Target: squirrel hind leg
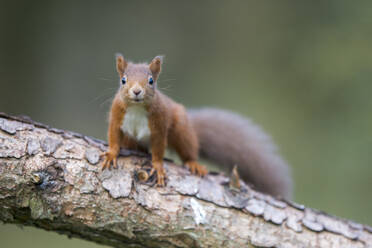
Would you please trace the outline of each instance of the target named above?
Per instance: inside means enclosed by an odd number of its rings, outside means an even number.
[[[196,161],[186,161],[185,164],[190,170],[192,174],[195,174],[201,176],[205,176],[208,172],[205,166],[204,166],[200,164]]]

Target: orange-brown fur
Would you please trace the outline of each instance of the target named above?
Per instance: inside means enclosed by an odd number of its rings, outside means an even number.
[[[117,58],[117,69],[120,79],[126,77],[126,83],[120,87],[113,101],[110,114],[108,134],[109,148],[105,155],[105,159],[102,168],[109,168],[112,162],[115,168],[118,154],[121,147],[129,149],[145,150],[148,149],[134,139],[126,134],[121,129],[127,108],[133,105],[139,105],[144,106],[148,114],[148,124],[150,131],[150,150],[152,154],[152,162],[153,168],[152,173],[157,172],[158,185],[164,185],[165,173],[163,166],[163,159],[165,151],[168,146],[172,148],[177,152],[184,163],[190,168],[191,172],[202,176],[206,174],[207,170],[197,162],[198,156],[198,142],[196,134],[192,124],[189,120],[186,112],[183,106],[175,102],[156,89],[156,82],[159,76],[161,69],[161,57],[155,57],[149,65],[145,64],[132,64],[125,61],[120,54]],[[135,102],[133,96],[133,91],[139,91],[144,92],[142,102]],[[149,77],[153,78],[154,82],[153,86],[149,85]]]
[[[238,166],[239,173],[244,180],[252,184],[257,190],[277,196],[281,196],[290,199],[292,190],[292,182],[288,165],[278,154],[277,150],[270,137],[258,126],[249,120],[231,112],[217,109],[207,108],[186,112],[185,108],[164,95],[156,89],[157,80],[161,70],[162,57],[155,57],[150,64],[134,64],[126,62],[120,54],[116,60],[117,69],[120,79],[125,78],[125,84],[121,85],[114,99],[111,107],[108,134],[109,147],[106,153],[102,168],[108,168],[113,164],[116,168],[116,162],[120,147],[151,152],[153,169],[151,173],[157,173],[157,182],[160,186],[165,184],[165,171],[163,167],[163,159],[166,147],[173,148],[188,167],[192,173],[204,176],[207,172],[204,166],[200,165],[197,161],[199,153],[203,157],[224,167]],[[140,117],[138,122],[130,122],[131,118],[137,121],[133,116],[133,109],[137,109]],[[146,122],[142,122],[144,114]],[[154,83],[150,84],[151,76]],[[137,128],[146,132],[141,133]],[[127,128],[126,133],[121,130]],[[132,136],[127,135],[132,131]],[[141,106],[140,111],[136,107]]]

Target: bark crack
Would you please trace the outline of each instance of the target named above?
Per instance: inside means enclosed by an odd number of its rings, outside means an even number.
[[[232,188],[228,178],[219,174],[210,174],[202,179],[192,175],[184,168],[176,165],[169,160],[163,161],[168,177],[166,187],[159,188],[150,183],[144,183],[139,179],[147,172],[150,155],[134,151],[122,150],[118,163],[120,168],[100,171],[99,154],[106,149],[107,144],[102,141],[76,133],[50,127],[27,118],[10,116],[0,112],[0,222],[30,225],[103,244],[120,247],[209,247],[372,247],[372,228],[368,226],[332,216],[290,201],[286,201],[256,192],[240,180],[241,191]]]

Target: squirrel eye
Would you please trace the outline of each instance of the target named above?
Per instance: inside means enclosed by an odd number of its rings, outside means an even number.
[[[154,82],[152,76],[151,78],[150,76],[148,81],[150,85],[153,85]]]
[[[126,81],[126,76],[124,76],[121,81],[123,85],[125,84],[127,80]]]

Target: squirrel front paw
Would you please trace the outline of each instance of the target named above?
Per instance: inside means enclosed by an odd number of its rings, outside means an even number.
[[[152,165],[153,167],[150,173],[150,177],[151,176],[155,173],[156,170],[157,176],[157,185],[160,186],[165,186],[165,176],[166,178],[165,169],[163,167],[163,163],[161,162],[152,162]]]
[[[108,151],[103,153],[101,156],[104,157],[104,161],[103,161],[101,169],[103,170],[107,168],[109,169],[111,167],[111,163],[113,164],[114,168],[117,168],[117,162],[118,152],[116,152],[112,150],[109,149]]]
[[[203,177],[204,176],[208,173],[207,169],[202,165],[201,166],[198,162],[194,161],[190,161],[185,163],[189,168],[192,174],[196,174]]]

